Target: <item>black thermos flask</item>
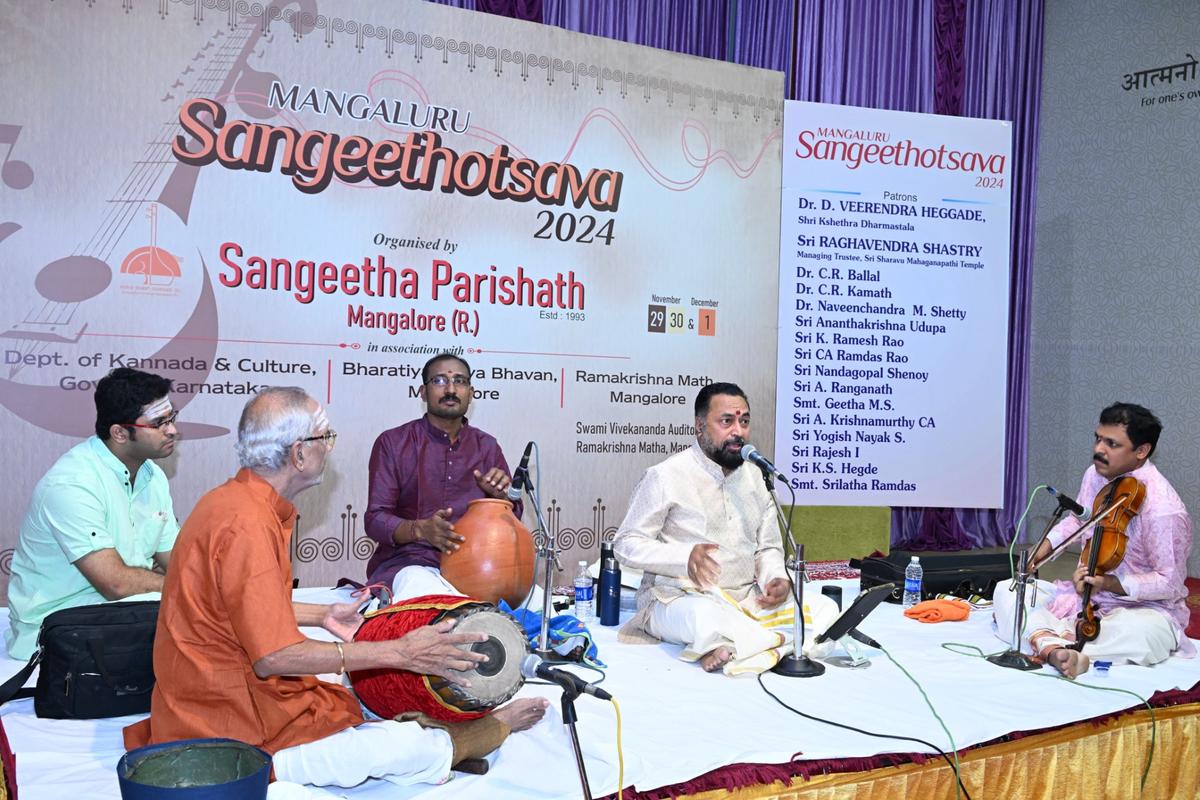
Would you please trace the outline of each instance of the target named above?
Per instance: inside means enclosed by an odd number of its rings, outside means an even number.
[[[620,609],[621,575],[619,565],[615,557],[611,543],[606,542],[601,544],[601,568],[599,580],[599,616],[601,625],[612,626],[619,624]]]

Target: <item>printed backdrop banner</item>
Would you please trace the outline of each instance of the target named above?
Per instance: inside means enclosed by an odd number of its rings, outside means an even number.
[[[1010,261],[1011,123],[1006,122],[788,101],[785,116],[779,300],[779,399],[776,424],[777,462],[799,495],[814,504],[991,508],[1002,506],[1003,492],[1009,266]]]
[[[202,494],[234,473],[233,432],[243,402],[263,385],[300,385],[325,404],[339,440],[323,485],[302,496],[294,556],[298,578],[307,585],[362,575],[373,544],[363,533],[369,450],[379,432],[419,416],[419,369],[429,356],[445,349],[463,354],[473,369],[472,423],[495,435],[513,463],[528,440],[537,440],[545,517],[570,558],[592,556],[601,538],[612,536],[642,469],[692,442],[692,402],[699,387],[713,379],[739,382],[757,410],[759,441],[772,442],[775,352],[746,345],[775,339],[783,76],[420,2],[294,2],[18,3],[5,1],[1,20],[0,235],[4,369],[0,376],[0,418],[11,469],[2,491],[4,574],[33,484],[61,453],[93,429],[93,383],[115,366],[135,366],[171,377],[183,441],[165,465],[181,520]]]

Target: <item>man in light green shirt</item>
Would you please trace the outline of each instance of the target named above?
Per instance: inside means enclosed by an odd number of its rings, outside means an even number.
[[[28,659],[34,652],[42,619],[60,609],[118,600],[149,592],[160,592],[178,529],[165,473],[154,461],[171,455],[178,438],[174,411],[168,397],[171,385],[167,378],[127,368],[114,369],[96,386],[96,433],[64,454],[37,483],[17,541],[8,590],[10,628],[5,637],[9,658]]]

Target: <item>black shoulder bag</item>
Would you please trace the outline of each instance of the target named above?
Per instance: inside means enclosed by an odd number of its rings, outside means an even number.
[[[38,636],[38,649],[25,667],[0,687],[0,705],[14,698],[33,696],[36,716],[43,718],[66,719],[91,719],[148,713],[155,680],[153,670],[153,645],[160,602],[156,601],[128,601],[75,607],[53,612],[44,619]],[[31,672],[41,665],[35,689],[22,689]]]

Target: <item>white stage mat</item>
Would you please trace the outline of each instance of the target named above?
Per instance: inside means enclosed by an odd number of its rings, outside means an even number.
[[[793,758],[821,759],[931,750],[909,742],[869,737],[798,717],[765,695],[754,678],[731,679],[676,660],[678,646],[619,645],[614,628],[592,627],[602,658],[609,666],[603,686],[620,702],[626,785],[644,790],[685,781],[721,766],[737,762],[781,763]],[[975,612],[966,622],[926,624],[904,618],[898,605],[883,604],[860,626],[920,682],[959,748],[988,741],[1014,731],[1057,726],[1139,705],[1131,694],[1087,688],[1126,689],[1146,699],[1157,690],[1190,688],[1200,681],[1200,659],[1171,659],[1154,667],[1114,666],[1106,678],[1089,671],[1076,685],[1049,677],[1051,669],[1024,674],[942,648],[947,641],[977,646],[988,654],[1005,648],[991,632],[990,612]],[[29,699],[0,708],[15,758],[21,800],[59,800],[64,797],[119,798],[115,766],[123,751],[120,729],[137,717],[97,721],[38,720]],[[543,695],[553,700],[550,714],[532,730],[512,736],[494,757],[486,776],[458,776],[444,785],[402,788],[380,781],[308,796],[367,798],[578,798],[581,792],[569,740],[558,709],[559,691],[551,686],[526,685],[519,696]],[[854,670],[829,667],[822,677],[792,680],[768,674],[763,682],[784,701],[810,715],[869,730],[922,738],[949,752],[953,747],[917,689],[882,652],[869,648],[870,668]],[[576,703],[579,731],[593,794],[601,796],[617,790],[616,716],[612,705],[584,695]],[[343,597],[331,589],[298,590],[296,600],[326,602]],[[847,603],[857,591],[857,581],[834,581],[842,586]],[[20,663],[0,660],[1,678],[14,674]],[[812,583],[805,590],[816,592],[821,584]]]

